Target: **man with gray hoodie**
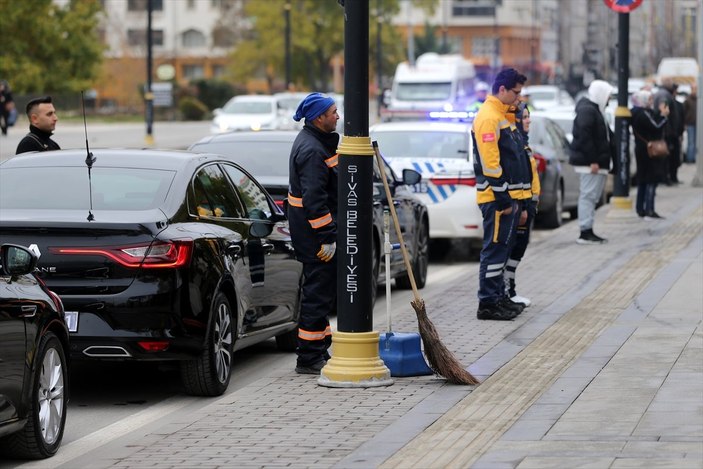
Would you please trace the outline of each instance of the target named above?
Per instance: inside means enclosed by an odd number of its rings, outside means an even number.
[[[605,109],[611,96],[612,88],[610,84],[602,80],[593,80],[588,89],[588,96],[581,99],[576,105],[576,115],[573,126],[573,139],[571,145],[570,162],[575,168],[580,177],[580,191],[578,205],[578,214],[580,233],[577,244],[602,244],[608,241],[596,235],[593,231],[594,218],[596,206],[602,195],[614,153],[614,136],[607,123],[604,115]]]

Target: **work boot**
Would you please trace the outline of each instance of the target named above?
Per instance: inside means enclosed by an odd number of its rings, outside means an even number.
[[[324,360],[322,360],[310,365],[305,366],[301,365],[297,365],[295,369],[296,373],[301,374],[305,374],[320,375],[321,369],[328,363]]]
[[[506,309],[511,310],[516,312],[516,316],[520,314],[524,310],[525,306],[523,304],[519,303],[512,302],[509,298],[505,297],[499,301],[499,305]]]
[[[498,303],[488,303],[480,302],[477,313],[477,318],[480,320],[513,320],[518,314],[513,310],[505,308]]]

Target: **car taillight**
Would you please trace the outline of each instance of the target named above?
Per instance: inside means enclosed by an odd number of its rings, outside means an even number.
[[[284,200],[275,200],[274,203],[279,207],[282,209],[284,208]]]
[[[474,176],[466,177],[459,176],[457,177],[434,177],[429,180],[435,185],[459,185],[476,186],[476,180]]]
[[[167,350],[170,344],[169,340],[146,340],[144,341],[138,341],[137,343],[144,351],[149,352],[159,352]]]
[[[69,248],[57,247],[50,247],[49,251],[55,254],[72,255],[93,255],[107,257],[128,268],[174,268],[189,264],[193,248],[193,240],[182,240],[160,241],[148,244],[112,247],[73,247]]]
[[[533,156],[535,160],[537,168],[537,170],[539,174],[543,174],[546,170],[547,165],[547,161],[545,157],[538,153],[533,153]]]

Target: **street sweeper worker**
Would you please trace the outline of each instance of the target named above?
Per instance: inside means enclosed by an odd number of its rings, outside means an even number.
[[[305,119],[304,126],[294,141],[289,160],[289,192],[287,198],[287,212],[292,241],[297,259],[303,263],[303,277],[301,311],[299,320],[296,373],[319,375],[329,357],[328,349],[331,344],[331,330],[328,317],[336,305],[336,255],[338,160],[337,149],[340,137],[335,131],[338,118],[337,107],[333,99],[320,93],[311,93],[301,101],[294,116],[295,122]]]
[[[477,201],[482,212],[484,234],[479,266],[478,319],[501,320],[512,320],[523,310],[523,305],[514,303],[507,298],[504,285],[504,272],[517,227],[522,220],[523,224],[528,213],[522,208],[525,197],[525,182],[530,180],[524,160],[524,142],[515,137],[514,126],[508,119],[507,114],[511,105],[516,105],[526,78],[515,69],[509,68],[499,72],[492,86],[492,93],[480,108],[472,126],[472,136],[474,152],[474,167],[476,175]]]

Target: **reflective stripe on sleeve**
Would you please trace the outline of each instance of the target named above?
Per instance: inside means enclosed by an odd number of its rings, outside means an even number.
[[[303,201],[302,197],[298,197],[292,196],[289,192],[287,197],[288,199],[289,205],[296,207],[302,208],[303,206]]]
[[[325,164],[326,164],[328,168],[336,167],[338,164],[338,154],[336,154],[331,157],[325,160]]]
[[[332,217],[330,213],[327,213],[327,214],[323,216],[313,220],[309,220],[310,224],[313,229],[317,229],[327,225],[331,223],[332,221]]]

